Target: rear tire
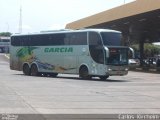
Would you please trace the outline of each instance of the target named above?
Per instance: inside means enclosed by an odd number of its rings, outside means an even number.
[[[31,74],[30,69],[28,64],[24,64],[23,67],[23,71],[24,75],[30,75]]]
[[[79,77],[81,77],[83,79],[91,79],[91,76],[89,76],[89,72],[87,67],[86,66],[82,66],[79,71]]]
[[[31,75],[34,76],[38,76],[39,74],[38,70],[37,65],[35,65],[35,64],[31,66]]]

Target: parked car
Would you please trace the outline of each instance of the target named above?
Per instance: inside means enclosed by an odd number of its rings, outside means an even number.
[[[157,66],[157,62],[158,58],[154,57],[148,57],[148,58],[144,60],[144,66],[152,68],[155,68]]]
[[[140,65],[140,63],[139,59],[129,59],[129,69],[134,69]]]

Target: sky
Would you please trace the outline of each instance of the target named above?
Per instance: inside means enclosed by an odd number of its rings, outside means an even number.
[[[66,24],[75,21],[95,14],[115,7],[125,4],[126,4],[135,0],[0,0],[0,32],[5,32],[18,33],[19,31],[20,11],[20,5],[22,8],[22,33],[29,33],[42,31],[49,30],[64,29]]]

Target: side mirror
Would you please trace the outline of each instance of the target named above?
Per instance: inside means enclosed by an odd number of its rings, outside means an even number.
[[[108,47],[105,46],[104,48],[106,52],[106,57],[109,58],[109,51]]]
[[[129,46],[129,50],[130,50],[132,54],[132,58],[135,58],[134,49],[130,47]]]

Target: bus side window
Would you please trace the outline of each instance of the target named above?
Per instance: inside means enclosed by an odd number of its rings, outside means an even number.
[[[29,43],[28,36],[22,36],[20,37],[21,39],[21,45],[24,46],[29,46]]]
[[[86,32],[82,32],[80,33],[76,33],[76,34],[75,37],[76,35],[75,41],[75,45],[87,45],[87,33]]]
[[[64,43],[64,45],[69,45],[70,43],[70,34],[65,34]]]
[[[87,33],[86,32],[83,32],[79,33],[66,33],[66,35],[64,41],[65,45],[87,45]]]
[[[20,41],[19,37],[15,36],[11,38],[11,45],[16,46],[20,46],[21,44],[20,45]]]
[[[53,34],[52,37],[52,41],[51,45],[64,45],[65,34]]]
[[[76,36],[77,35],[73,34],[72,35],[70,38],[70,45],[76,45]]]

